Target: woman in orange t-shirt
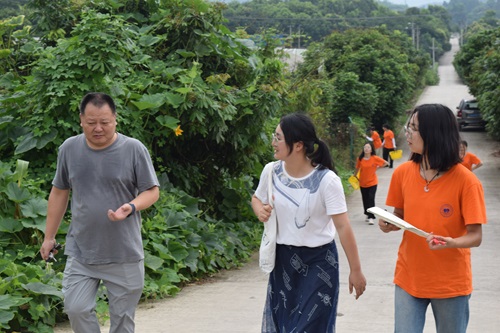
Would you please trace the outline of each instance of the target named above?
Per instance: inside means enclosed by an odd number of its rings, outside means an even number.
[[[381,158],[375,155],[375,149],[372,142],[368,142],[363,146],[363,151],[358,158],[354,175],[359,174],[360,189],[362,197],[364,212],[366,216],[366,221],[371,225],[373,225],[375,221],[375,216],[371,213],[367,211],[367,209],[375,206],[375,198],[378,182],[376,172],[379,167],[387,166],[388,162]]]
[[[375,154],[378,156],[380,156],[380,151],[382,147],[382,141],[379,134],[378,133],[375,129],[376,128],[369,128],[367,131],[367,136],[364,137],[369,141],[373,143]]]
[[[474,154],[467,152],[468,145],[467,141],[463,140],[461,141],[460,150],[460,156],[462,159],[462,164],[468,168],[469,170],[473,171],[483,165],[482,161]]]
[[[384,124],[383,126],[384,134],[383,132],[383,137],[384,139],[382,143],[383,147],[383,159],[389,162],[389,168],[393,168],[393,161],[391,157],[390,156],[390,152],[395,150],[396,149],[396,145],[395,136],[393,132],[388,124]]]
[[[482,224],[486,224],[486,210],[482,185],[475,175],[462,166],[459,153],[460,137],[456,120],[452,111],[445,106],[438,104],[426,104],[415,107],[405,128],[407,141],[412,154],[409,161],[402,164],[394,171],[387,196],[386,205],[394,207],[394,214],[420,229],[431,233],[425,239],[408,231],[404,231],[398,254],[394,278],[395,288],[395,333],[423,333],[427,308],[430,303],[435,319],[437,332],[466,333],[469,317],[469,301],[472,291],[472,274],[470,248],[480,246],[482,239]],[[384,233],[400,230],[395,226],[379,219],[379,227]]]

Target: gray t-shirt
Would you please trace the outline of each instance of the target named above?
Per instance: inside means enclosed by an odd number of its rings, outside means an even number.
[[[149,153],[146,148],[141,142],[118,133],[116,140],[112,145],[101,150],[94,150],[88,146],[83,134],[68,138],[59,148],[56,173],[52,185],[59,189],[71,189],[71,208],[72,218],[66,239],[65,254],[73,257],[79,261],[88,264],[98,264],[136,262],[144,258],[144,254],[141,234],[141,219],[139,211],[122,221],[110,221],[107,216],[108,209],[116,210],[125,203],[132,201],[138,194],[159,184]]]

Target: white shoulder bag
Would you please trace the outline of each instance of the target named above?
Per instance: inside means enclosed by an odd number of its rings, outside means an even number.
[[[277,226],[277,220],[275,211],[274,207],[273,196],[273,175],[274,163],[270,170],[268,180],[268,201],[270,206],[273,207],[272,211],[268,221],[263,223],[264,225],[264,229],[261,242],[259,254],[259,265],[262,271],[269,273],[274,269],[275,264],[276,248]]]

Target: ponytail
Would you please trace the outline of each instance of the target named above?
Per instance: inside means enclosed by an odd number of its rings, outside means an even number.
[[[284,134],[286,143],[290,152],[295,142],[301,142],[304,144],[306,157],[310,159],[314,167],[318,166],[319,169],[324,169],[326,168],[336,172],[329,149],[326,143],[317,137],[316,130],[311,119],[306,114],[300,113],[292,113],[282,117],[280,121],[280,126]]]
[[[308,150],[306,150],[307,157],[311,160],[314,166],[319,166],[319,169],[323,169],[326,168],[336,172],[330,152],[329,148],[325,142],[319,139],[317,139],[313,145],[315,149],[311,154],[307,154]]]

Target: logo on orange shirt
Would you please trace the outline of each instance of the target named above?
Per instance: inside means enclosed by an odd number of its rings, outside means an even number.
[[[443,217],[449,217],[453,215],[453,208],[452,206],[448,204],[445,204],[440,207],[440,212]]]

